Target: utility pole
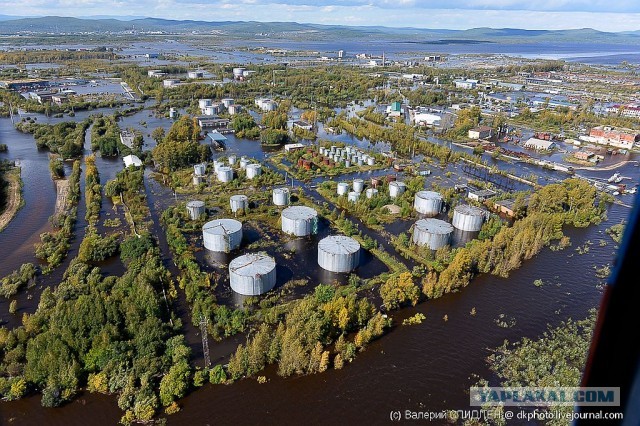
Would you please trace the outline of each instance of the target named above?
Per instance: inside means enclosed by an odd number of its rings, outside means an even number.
[[[207,368],[210,366],[210,356],[208,342],[208,333],[207,331],[208,319],[201,315],[200,318],[200,329],[201,333],[203,350],[204,362],[204,367]]]

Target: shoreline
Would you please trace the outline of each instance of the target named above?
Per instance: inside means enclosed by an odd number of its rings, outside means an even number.
[[[5,209],[0,214],[0,232],[4,230],[9,224],[23,205],[21,173],[21,168],[17,166],[6,172],[5,176],[8,183],[7,192],[7,204]]]

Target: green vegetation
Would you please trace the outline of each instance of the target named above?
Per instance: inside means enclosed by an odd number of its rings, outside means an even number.
[[[76,158],[82,154],[86,130],[90,124],[90,120],[86,120],[80,123],[70,122],[64,122],[53,125],[45,124],[38,124],[34,122],[24,121],[20,122],[16,127],[20,131],[33,134],[38,148],[48,148],[52,153],[57,153],[64,159]]]
[[[117,156],[119,147],[121,143],[119,137],[120,133],[120,129],[113,116],[103,117],[105,116],[99,116],[94,119],[91,134],[91,148],[94,152],[99,150],[102,156]]]
[[[0,280],[0,297],[9,298],[16,294],[23,286],[35,283],[34,279],[37,272],[36,266],[31,263],[22,264],[19,270],[13,271],[13,272]]]
[[[59,156],[55,155],[51,155],[49,162],[49,168],[51,175],[52,179],[57,180],[55,179],[60,179],[64,178],[65,173],[64,168],[64,164],[62,160]]]
[[[625,227],[625,222],[613,225],[605,230],[605,231],[616,243],[620,243],[621,242]]]
[[[102,199],[100,180],[98,170],[95,164],[95,156],[93,155],[85,157],[85,164],[86,168],[85,177],[85,193],[86,213],[85,217],[90,226],[95,226],[100,212]]]
[[[390,309],[396,309],[405,304],[416,305],[420,297],[420,289],[415,285],[411,273],[405,272],[397,276],[393,276],[386,281],[380,288],[380,295],[383,301],[384,306]]]
[[[159,168],[165,173],[189,166],[198,162],[207,161],[211,154],[209,146],[200,144],[198,140],[200,133],[200,128],[195,120],[187,116],[183,116],[173,124],[170,130],[163,140],[153,149],[152,155]]]
[[[241,138],[254,139],[258,139],[260,136],[260,130],[251,115],[246,113],[241,113],[235,115],[231,121],[230,127],[236,131],[235,136]]]
[[[416,313],[416,314],[408,318],[403,320],[402,325],[418,325],[422,323],[426,318],[425,314],[420,313]]]

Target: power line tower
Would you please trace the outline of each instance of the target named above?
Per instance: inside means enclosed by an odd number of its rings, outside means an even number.
[[[207,368],[210,366],[210,357],[208,341],[208,334],[207,329],[208,323],[208,319],[201,315],[200,318],[200,329],[201,333],[203,350],[204,360],[204,367]]]

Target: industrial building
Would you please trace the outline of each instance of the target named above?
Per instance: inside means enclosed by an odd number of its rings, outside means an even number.
[[[532,137],[524,143],[524,147],[528,149],[532,149],[538,151],[545,151],[554,149],[557,145],[552,141],[544,140]]]
[[[618,129],[608,126],[599,126],[591,129],[588,138],[580,137],[580,139],[604,145],[610,145],[614,147],[625,149],[631,149],[636,143],[640,142],[640,134],[636,131],[624,129]]]
[[[482,202],[496,195],[496,191],[491,190],[489,189],[485,189],[469,188],[468,192],[467,197],[471,200]]]
[[[471,139],[487,139],[491,138],[493,131],[491,127],[485,126],[480,126],[469,130],[468,133],[468,137]]]
[[[476,88],[477,84],[478,84],[478,80],[466,79],[457,79],[459,80],[454,80],[454,84],[456,88],[464,89],[469,90]]]
[[[276,264],[274,259],[263,252],[258,253],[249,253],[236,258],[231,261],[229,265],[230,287],[237,293],[248,296],[255,296],[263,294],[274,288],[276,283]]]

